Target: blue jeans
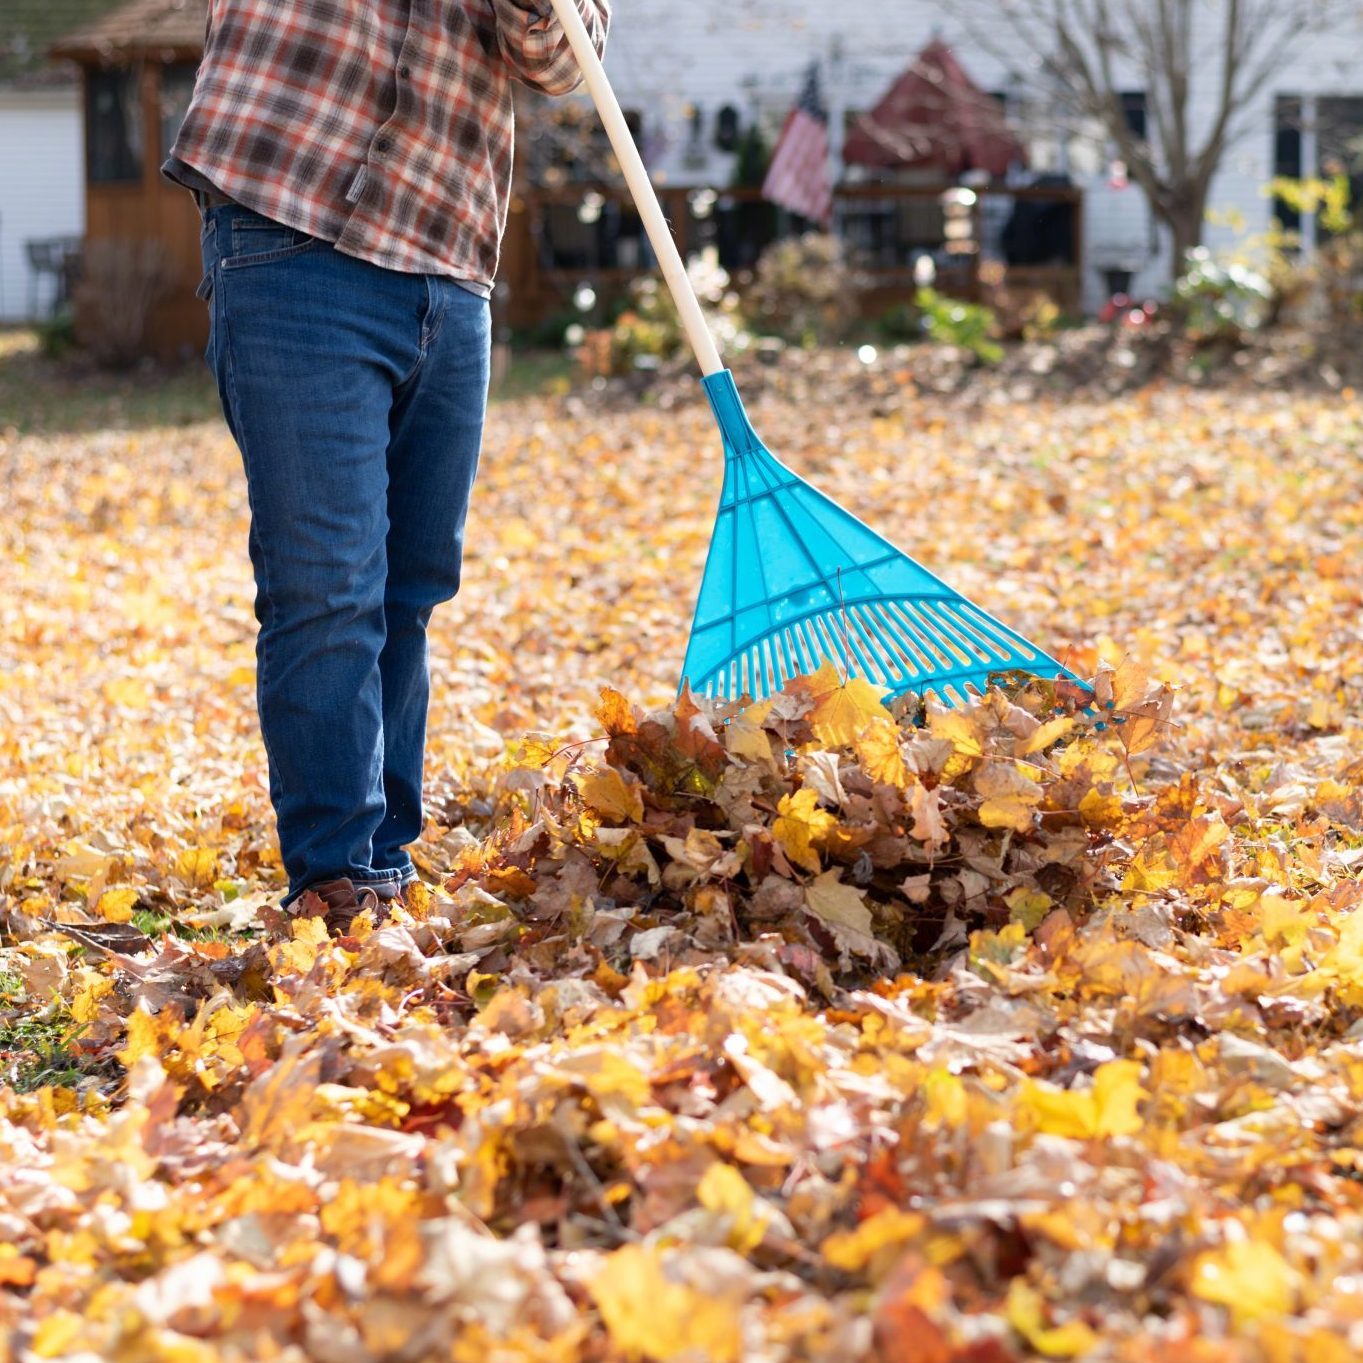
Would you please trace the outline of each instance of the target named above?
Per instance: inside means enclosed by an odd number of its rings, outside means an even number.
[[[478,461],[489,379],[489,303],[446,278],[396,273],[339,253],[330,246],[231,203],[206,211],[202,244],[212,329],[206,357],[217,381],[226,419],[243,456],[251,515],[249,548],[256,584],[258,706],[289,902],[312,884],[341,876],[389,895],[417,876],[407,848],[421,833],[423,764],[429,689],[426,630],[433,608],[457,592],[466,512]]]

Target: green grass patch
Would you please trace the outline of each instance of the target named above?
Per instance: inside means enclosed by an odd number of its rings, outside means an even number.
[[[532,350],[513,350],[507,372],[491,391],[490,398],[493,403],[557,393],[566,393],[572,387],[574,366],[571,356],[562,350]]]
[[[12,1013],[0,1023],[0,1082],[26,1094],[50,1086],[74,1087],[89,1077],[104,1077],[104,1067],[72,1047],[85,1028],[84,1024],[76,1024],[68,1012],[49,1013]]]
[[[44,353],[37,333],[22,331],[0,332],[0,429],[12,428],[23,434],[63,434],[112,429],[134,430],[181,426],[221,417],[215,384],[202,363],[191,361],[174,369],[155,366],[124,373],[110,373],[97,369],[79,352],[54,358]]]

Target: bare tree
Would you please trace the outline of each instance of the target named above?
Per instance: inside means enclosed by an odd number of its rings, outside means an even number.
[[[1018,75],[1064,117],[1099,125],[1173,239],[1173,271],[1180,271],[1187,252],[1201,243],[1210,187],[1228,149],[1250,126],[1249,114],[1301,39],[1339,16],[1338,0],[960,0],[961,14],[972,37],[1016,71],[1020,57],[1030,67]],[[1133,131],[1122,91],[1145,91],[1146,135]]]

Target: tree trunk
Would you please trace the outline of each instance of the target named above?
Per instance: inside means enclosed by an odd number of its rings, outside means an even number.
[[[1171,278],[1176,281],[1184,271],[1187,253],[1202,244],[1206,207],[1206,191],[1190,188],[1171,202],[1161,206],[1158,214],[1170,229],[1172,236]]]

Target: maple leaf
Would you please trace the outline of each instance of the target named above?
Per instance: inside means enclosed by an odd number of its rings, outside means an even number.
[[[669,1276],[661,1253],[643,1246],[627,1246],[611,1254],[586,1284],[615,1345],[627,1358],[661,1363],[688,1354],[718,1363],[736,1363],[742,1347],[741,1322],[736,1303],[730,1296],[700,1294]]]
[[[1191,1292],[1200,1299],[1227,1307],[1237,1326],[1263,1319],[1279,1319],[1291,1313],[1295,1305],[1300,1285],[1300,1276],[1274,1247],[1259,1240],[1236,1240],[1219,1249],[1199,1255],[1193,1266]]]
[[[876,1259],[892,1261],[894,1256],[903,1246],[921,1235],[927,1223],[923,1214],[887,1207],[866,1218],[855,1229],[835,1232],[826,1238],[820,1247],[821,1256],[833,1267],[851,1273],[861,1272]],[[886,1250],[891,1252],[887,1259]]]
[[[841,747],[852,746],[868,726],[886,718],[882,699],[885,693],[883,688],[874,687],[860,678],[852,677],[845,682],[819,695],[808,717],[810,727],[819,741],[830,746]]]
[[[1028,832],[1034,824],[1036,809],[1045,794],[1043,788],[1029,777],[1015,762],[984,763],[975,770],[973,783],[977,793],[984,797],[979,810],[979,821],[987,827],[1011,828],[1018,832]]]
[[[1092,1088],[1085,1090],[1062,1090],[1031,1081],[1024,1088],[1020,1099],[1022,1109],[1029,1114],[1037,1129],[1046,1133],[1083,1139],[1135,1134],[1142,1128],[1142,1121],[1137,1110],[1141,1101],[1150,1095],[1141,1085],[1142,1066],[1136,1061],[1111,1061],[1099,1067],[1094,1074]]]
[[[716,1161],[706,1172],[697,1188],[697,1199],[705,1209],[726,1215],[730,1222],[729,1243],[739,1253],[748,1254],[761,1243],[771,1220],[770,1215],[760,1204],[750,1184],[733,1165]]]
[[[613,737],[623,734],[638,732],[638,715],[626,697],[612,688],[606,687],[601,692],[600,702],[595,711],[596,717],[606,732]]]
[[[876,939],[873,918],[862,893],[854,887],[840,882],[841,872],[835,869],[822,873],[805,887],[805,907],[827,931],[843,956],[857,956],[892,967],[898,959],[890,946]]]
[[[807,786],[791,795],[782,795],[778,808],[778,816],[772,826],[772,834],[793,863],[816,874],[821,868],[820,860],[814,844],[826,837],[839,826],[836,817],[817,807],[817,794]]]
[[[895,786],[903,790],[909,784],[911,777],[900,747],[900,731],[893,721],[884,717],[873,717],[855,738],[854,745],[858,761],[868,776],[874,781]]]
[[[1058,1327],[1044,1325],[1044,1302],[1040,1294],[1020,1278],[1014,1278],[1010,1284],[1007,1302],[1007,1317],[1009,1322],[1034,1350],[1046,1358],[1077,1358],[1091,1353],[1098,1346],[1098,1337],[1083,1321],[1072,1320]]]
[[[573,774],[573,780],[587,805],[617,823],[637,823],[642,821],[644,813],[642,790],[638,781],[631,773],[628,783],[621,771],[613,766]]]

